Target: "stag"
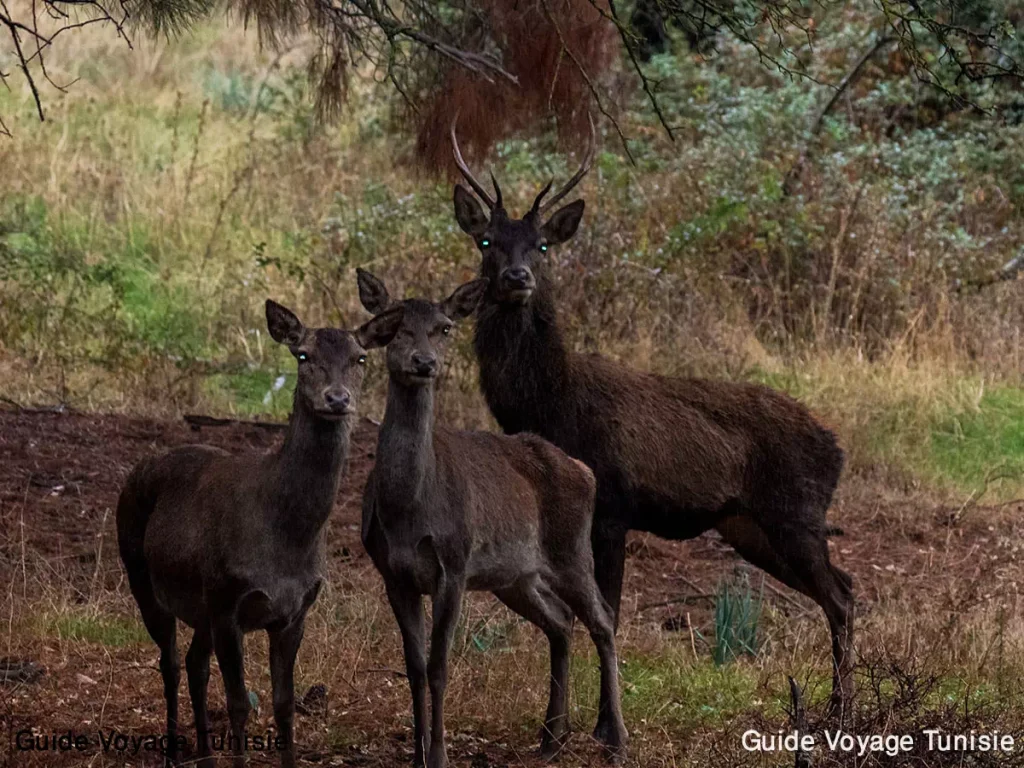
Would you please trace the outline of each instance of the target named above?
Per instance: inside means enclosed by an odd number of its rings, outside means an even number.
[[[831,633],[833,668],[832,711],[841,714],[852,698],[853,595],[851,577],[830,561],[826,514],[841,473],[844,456],[832,432],[820,424],[801,403],[762,385],[645,374],[598,355],[578,354],[569,348],[560,326],[548,267],[549,249],[573,238],[586,205],[582,199],[554,208],[584,178],[595,156],[594,122],[580,170],[545,202],[552,185],[545,186],[522,219],[511,218],[504,207],[500,188],[492,175],[494,198],[472,175],[461,154],[452,124],[451,139],[458,170],[488,210],[461,185],[454,186],[454,213],[461,229],[472,237],[481,255],[480,275],[490,281],[477,313],[474,347],[480,366],[480,385],[492,414],[506,433],[535,432],[592,468],[598,485],[592,538],[598,583],[618,622],[627,531],[640,529],[670,539],[689,539],[714,528],[744,558],[792,588],[812,598],[823,609]]]
[[[323,531],[334,501],[347,456],[368,349],[384,343],[397,329],[400,313],[382,314],[355,331],[306,327],[290,310],[268,299],[265,311],[269,333],[276,342],[287,345],[299,363],[290,424],[280,450],[262,457],[238,457],[211,446],[185,446],[139,463],[129,476],[118,501],[117,526],[120,555],[147,630],[159,648],[167,712],[168,766],[177,761],[179,663],[176,618],[195,630],[186,658],[188,686],[194,712],[200,763],[209,764],[212,752],[206,700],[211,654],[215,652],[225,686],[235,766],[244,766],[245,724],[251,707],[243,678],[243,633],[264,629],[269,636],[274,715],[283,768],[295,766],[293,668],[303,635],[305,615],[321,589],[325,556]]]
[[[613,761],[623,758],[627,736],[620,710],[613,617],[595,582],[590,536],[595,486],[590,469],[535,435],[504,436],[485,432],[459,431],[435,424],[435,387],[453,324],[473,313],[488,281],[467,282],[440,304],[417,298],[392,304],[381,281],[360,270],[360,294],[371,311],[402,312],[401,324],[386,352],[389,379],[387,403],[374,466],[363,497],[362,541],[385,582],[387,594],[401,631],[414,715],[415,765],[442,768],[447,765],[444,724],[448,654],[465,590],[489,591],[511,609],[540,628],[550,641],[550,696],[541,742],[541,754],[551,758],[562,748],[569,733],[568,704],[569,655],[573,616],[579,616],[597,647],[601,671],[600,731]],[[425,659],[423,595],[431,595],[433,616],[429,660]],[[429,736],[426,725],[426,685],[431,695],[431,722]]]

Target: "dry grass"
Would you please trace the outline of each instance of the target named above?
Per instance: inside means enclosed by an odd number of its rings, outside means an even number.
[[[308,322],[353,325],[365,317],[356,300],[352,272],[356,265],[372,268],[402,290],[440,295],[477,270],[476,254],[454,225],[446,183],[435,186],[406,172],[399,161],[410,149],[388,133],[390,113],[377,89],[357,87],[344,122],[328,127],[314,123],[301,72],[302,40],[282,56],[258,49],[254,36],[229,23],[171,43],[140,40],[134,53],[106,31],[92,30],[49,58],[55,80],[80,78],[67,95],[53,94],[48,123],[33,124],[28,93],[0,94],[0,108],[18,113],[16,137],[0,145],[5,173],[0,245],[29,275],[0,276],[0,363],[7,397],[22,403],[59,402],[90,410],[176,414],[186,410],[284,414],[289,400],[269,385],[288,364],[263,334],[261,304],[267,294],[298,308]],[[638,120],[633,129],[651,148],[635,169],[607,150],[581,189],[589,208],[580,236],[554,256],[563,314],[577,348],[602,352],[637,367],[672,374],[753,378],[792,390],[838,428],[856,469],[876,468],[971,493],[999,463],[997,456],[978,459],[983,466],[953,479],[924,452],[937,425],[984,407],[979,393],[1020,384],[1020,288],[1015,283],[958,296],[944,261],[950,248],[975,273],[1005,261],[1024,237],[1014,206],[993,174],[971,177],[974,195],[951,214],[950,201],[925,197],[909,222],[885,214],[892,197],[888,179],[914,173],[923,151],[910,143],[908,168],[894,165],[890,175],[867,176],[869,163],[849,166],[850,180],[830,187],[825,176],[804,178],[806,203],[772,196],[774,174],[790,160],[769,142],[748,163],[728,154],[747,146],[729,147],[696,132],[671,150]],[[544,145],[510,142],[502,146],[499,169],[509,201],[527,201],[548,173],[563,174],[575,158],[545,154]],[[490,423],[477,391],[467,328],[445,389],[445,418],[472,426]],[[968,228],[974,240],[957,251],[942,227]],[[371,413],[380,413],[380,372],[370,385]]]
[[[39,683],[6,689],[4,727],[93,733],[102,726],[142,735],[162,729],[163,707],[156,649],[145,636],[115,552],[112,508],[120,482],[137,456],[196,438],[183,425],[113,417],[5,414],[2,421],[0,493],[4,593],[9,597],[0,656],[35,660],[47,669]],[[1024,664],[1020,506],[952,508],[934,497],[854,476],[845,484],[832,517],[847,533],[834,541],[834,557],[855,576],[858,605],[858,708],[849,729],[855,733],[920,733],[922,728],[1019,730]],[[692,599],[694,586],[711,593],[741,565],[713,538],[674,544],[641,534],[632,538],[619,640],[625,714],[633,739],[630,766],[778,765],[742,751],[740,737],[747,728],[788,728],[788,674],[803,687],[812,730],[824,727],[821,717],[830,686],[826,626],[815,606],[770,582],[766,587],[758,656],[715,667],[708,642],[714,642],[713,610],[706,600]],[[327,688],[327,710],[299,717],[301,752],[307,764],[399,765],[410,758],[409,700],[399,637],[378,576],[358,541],[359,491],[370,463],[362,454],[372,443],[372,431],[363,428],[353,468],[331,522],[329,583],[311,612],[297,672],[299,695],[316,683]],[[546,644],[540,634],[486,595],[469,598],[453,649],[448,721],[455,764],[540,765],[533,750],[546,698]],[[587,636],[577,631],[572,676],[574,738],[560,764],[574,766],[598,763],[600,751],[586,735],[596,716],[597,660]],[[255,634],[247,640],[247,679],[261,706],[249,729],[258,734],[272,723],[266,641]],[[959,757],[910,755],[895,761],[879,755],[866,761],[821,751],[819,765],[959,765]],[[262,450],[274,441],[259,430],[204,431],[201,439],[241,450]],[[86,755],[15,755],[18,766],[107,765],[92,748]],[[216,672],[210,682],[216,727],[226,726],[222,689]]]

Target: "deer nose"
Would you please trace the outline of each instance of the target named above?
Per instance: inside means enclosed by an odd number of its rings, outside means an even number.
[[[431,376],[436,372],[437,366],[437,361],[435,356],[418,352],[414,352],[411,357],[411,361],[416,374],[422,376]]]
[[[324,395],[325,402],[329,410],[339,413],[345,412],[349,409],[351,401],[351,393],[345,388],[327,390]]]
[[[525,288],[530,287],[532,280],[532,274],[525,266],[510,267],[503,272],[503,280],[507,287],[514,288]]]

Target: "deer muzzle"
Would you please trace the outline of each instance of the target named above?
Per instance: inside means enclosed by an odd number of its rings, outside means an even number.
[[[531,270],[524,266],[515,266],[503,270],[500,277],[502,291],[509,300],[525,303],[529,298],[536,286],[536,280]]]

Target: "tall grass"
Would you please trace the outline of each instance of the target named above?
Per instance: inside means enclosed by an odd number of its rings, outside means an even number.
[[[812,82],[778,82],[737,49],[713,66],[667,56],[653,61],[665,110],[683,126],[674,145],[657,132],[638,95],[623,97],[634,167],[609,132],[582,194],[589,206],[576,240],[553,255],[551,265],[572,344],[660,373],[760,380],[803,398],[837,429],[855,470],[882,470],[959,492],[1018,489],[1024,408],[1013,392],[1020,382],[1022,305],[1017,283],[958,293],[957,284],[990,273],[1024,245],[1022,127],[1003,126],[998,143],[971,122],[877,130],[872,121],[896,102],[912,105],[918,94],[866,76],[851,113],[831,116],[792,192],[782,181],[808,143],[806,113],[822,94]],[[382,90],[357,86],[342,122],[328,127],[315,122],[302,71],[303,43],[281,57],[264,50],[237,25],[213,25],[176,41],[141,41],[134,52],[103,31],[85,32],[48,59],[55,80],[79,78],[67,94],[50,94],[50,120],[34,124],[29,93],[0,91],[0,107],[17,129],[14,139],[0,143],[0,362],[6,398],[24,403],[60,401],[81,408],[177,413],[185,409],[282,416],[288,408],[290,361],[266,338],[260,306],[267,295],[296,307],[307,322],[355,325],[365,317],[355,298],[353,267],[366,265],[403,290],[440,295],[477,270],[476,252],[453,224],[449,184],[419,178],[405,169],[411,148],[396,131]],[[549,176],[565,176],[578,159],[543,138],[526,142],[512,137],[490,158],[513,209],[523,206]],[[490,421],[478,395],[468,329],[461,334],[444,389],[445,419],[476,426]],[[849,32],[838,21],[823,34],[820,66],[842,71]],[[371,414],[380,410],[382,375],[377,365],[367,389]]]

